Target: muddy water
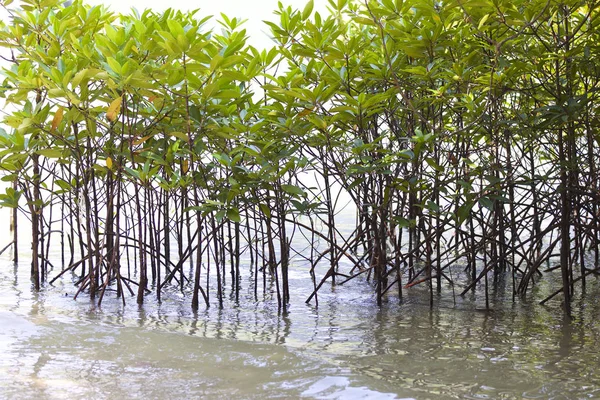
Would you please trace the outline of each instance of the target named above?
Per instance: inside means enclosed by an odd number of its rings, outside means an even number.
[[[503,287],[511,285],[500,280],[491,292],[491,311],[484,311],[481,292],[458,298],[448,286],[435,299],[436,307],[429,309],[426,288],[415,287],[405,291],[402,304],[392,295],[381,309],[374,303],[373,290],[363,278],[342,286],[322,288],[318,308],[303,302],[313,289],[305,266],[295,261],[290,279],[292,304],[288,315],[279,314],[274,299],[260,287],[256,298],[248,275],[243,278],[240,298],[228,297],[222,310],[217,306],[215,291],[211,293],[211,307],[193,314],[187,287],[182,294],[175,288],[167,289],[159,305],[151,295],[143,307],[136,306],[134,298],[128,298],[125,306],[110,292],[100,309],[83,296],[74,301],[73,277],[67,277],[37,294],[31,290],[26,257],[27,249],[22,249],[23,262],[16,268],[5,254],[0,257],[0,399],[233,398],[383,399],[518,398],[547,399],[600,398],[600,323],[599,282],[590,278],[584,297],[578,288],[573,321],[565,320],[558,300],[541,307],[536,303],[557,286],[559,277],[548,273],[526,298],[513,303]],[[458,281],[461,267],[453,271]]]

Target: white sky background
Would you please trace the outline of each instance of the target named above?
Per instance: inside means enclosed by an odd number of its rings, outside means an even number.
[[[264,20],[277,22],[279,17],[273,13],[278,7],[278,0],[199,0],[193,1],[183,0],[87,0],[87,3],[92,5],[103,4],[113,11],[121,13],[128,13],[132,7],[140,11],[149,8],[158,12],[170,8],[184,11],[198,9],[198,19],[208,15],[213,15],[212,25],[209,21],[208,26],[216,26],[222,12],[230,19],[234,17],[247,21],[241,26],[247,30],[249,38],[249,43],[259,48],[267,48],[272,46],[274,42],[269,38],[270,28],[263,23]],[[285,7],[290,6],[294,9],[302,10],[309,0],[280,0]],[[314,0],[314,11],[319,11],[323,17],[327,12],[328,0]]]
[[[246,29],[250,38],[249,43],[259,48],[269,48],[273,43],[269,36],[269,28],[261,21],[266,20],[274,22],[278,22],[278,16],[273,13],[278,7],[279,0],[199,0],[193,1],[183,0],[83,0],[90,5],[96,5],[103,4],[111,10],[120,13],[129,13],[132,7],[140,11],[149,8],[158,12],[171,8],[184,11],[199,9],[196,15],[200,18],[209,15],[213,15],[213,25],[209,22],[208,26],[216,26],[222,12],[230,18],[237,17],[247,21],[241,26]],[[285,7],[290,6],[294,9],[302,10],[309,0],[280,0]],[[328,0],[314,0],[314,12],[318,11],[323,17],[327,15]],[[7,22],[7,15],[4,10],[0,8],[0,19]],[[19,1],[15,1],[10,7],[14,7]]]

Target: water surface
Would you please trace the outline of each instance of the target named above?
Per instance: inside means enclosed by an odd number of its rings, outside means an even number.
[[[17,268],[3,255],[0,278],[0,398],[18,399],[129,398],[252,398],[383,399],[506,398],[567,399],[600,397],[600,364],[597,281],[588,281],[587,294],[574,302],[575,321],[565,320],[558,301],[539,307],[533,299],[553,285],[550,276],[528,298],[514,303],[500,290],[492,293],[492,312],[481,310],[480,296],[453,297],[450,289],[435,299],[436,306],[429,310],[425,288],[407,290],[402,305],[393,297],[381,308],[376,306],[369,283],[359,279],[343,286],[325,288],[319,297],[319,307],[303,303],[313,285],[300,271],[292,275],[292,305],[287,315],[281,315],[271,297],[255,299],[250,282],[243,282],[240,302],[228,298],[222,310],[217,305],[193,314],[187,295],[168,289],[161,305],[151,299],[141,308],[130,297],[125,307],[110,293],[100,309],[84,297],[72,300],[74,290],[69,278],[47,287],[39,294],[32,292],[25,261]]]

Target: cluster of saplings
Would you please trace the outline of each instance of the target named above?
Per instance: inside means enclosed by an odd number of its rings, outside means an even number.
[[[231,294],[239,295],[241,269],[248,267],[256,296],[260,286],[285,310],[289,300],[289,262],[294,256],[309,266],[315,289],[307,300],[318,302],[317,291],[328,281],[337,285],[359,276],[373,285],[378,303],[416,285],[427,285],[431,296],[463,275],[462,294],[484,284],[487,301],[488,274],[504,274],[512,283],[513,298],[525,294],[545,268],[561,270],[562,284],[554,294],[563,293],[567,313],[575,289],[599,269],[600,193],[598,171],[600,144],[598,105],[600,90],[600,2],[567,0],[330,0],[326,15],[314,12],[312,0],[300,11],[279,4],[276,22],[266,22],[274,41],[273,48],[261,51],[247,44],[242,20],[221,15],[218,29],[208,30],[202,12],[148,11],[120,15],[76,1],[65,7],[60,0],[22,0],[18,9],[2,1],[10,19],[0,23],[0,43],[5,65],[0,95],[6,101],[0,132],[0,168],[9,186],[0,201],[27,216],[32,228],[32,276],[35,288],[68,272],[76,276],[77,295],[85,291],[100,304],[108,288],[124,300],[129,292],[141,304],[151,292],[159,299],[166,285],[178,285],[192,294],[192,308],[210,304],[211,294],[223,305],[226,275],[231,275]],[[357,211],[355,229],[339,228],[339,192],[349,196]],[[310,246],[296,249],[291,240],[301,233]]]

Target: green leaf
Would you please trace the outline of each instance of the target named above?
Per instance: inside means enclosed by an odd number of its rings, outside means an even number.
[[[291,199],[291,202],[294,207],[298,212],[303,213],[307,210],[307,205],[303,202],[301,202],[297,200]]]
[[[428,200],[426,204],[426,208],[430,210],[431,211],[435,212],[439,212],[440,211],[440,207],[434,202],[430,200]]]
[[[236,208],[231,208],[227,210],[227,216],[231,221],[239,223],[240,221],[241,223],[241,218],[239,212],[240,211]]]
[[[183,29],[183,28],[179,22],[173,19],[168,19],[167,22],[169,29],[174,38],[178,37],[180,35],[184,35],[185,33]]]
[[[359,177],[361,178],[354,179],[351,183],[347,188],[346,190],[349,192],[350,192],[357,186],[361,184],[365,181],[365,178]]]
[[[400,216],[396,216],[398,217],[394,217],[394,221],[399,228],[408,228],[416,225],[416,221],[414,220],[410,220]]]
[[[189,110],[190,116],[191,118],[197,122],[201,122],[201,116],[200,109],[199,107],[195,105],[191,105]]]
[[[122,71],[122,67],[120,63],[115,59],[112,57],[107,57],[107,61],[106,59],[108,65],[113,72],[118,75],[121,75]]]
[[[67,181],[60,179],[58,179],[53,182],[62,189],[67,191],[71,189],[71,183],[70,185]]]
[[[260,209],[264,215],[268,218],[272,217],[271,216],[271,211],[269,207],[265,204],[264,203],[260,203],[259,206]]]
[[[188,135],[182,132],[169,132],[168,134],[171,136],[178,138],[186,142],[190,141]]]
[[[399,157],[409,160],[411,160],[415,158],[415,156],[414,152],[410,149],[404,149],[398,152],[398,154]]]
[[[372,19],[363,17],[355,17],[353,20],[358,23],[364,25],[376,26],[376,24]]]
[[[313,0],[309,0],[305,6],[302,12],[302,20],[305,20],[309,18],[312,13],[314,6],[314,2]]]
[[[213,156],[219,163],[225,166],[230,166],[231,164],[231,159],[227,154],[223,153],[214,153]]]
[[[211,83],[206,85],[203,92],[203,96],[207,99],[208,99],[212,98],[215,93],[219,90],[219,85],[216,83]]]
[[[219,66],[220,67],[223,62],[223,56],[216,54],[212,59],[210,63],[210,68],[211,72],[216,70]]]
[[[21,196],[21,191],[16,191],[13,187],[8,187],[5,194],[0,194],[0,206],[5,207],[13,208],[17,208],[19,200]]]
[[[8,174],[10,175],[5,175],[0,178],[3,182],[13,182],[17,180],[18,179],[18,175],[16,174]],[[2,164],[0,164],[0,168],[2,168]]]
[[[456,215],[458,224],[462,224],[470,215],[471,210],[474,204],[473,202],[469,202],[460,206],[457,211]]]
[[[225,216],[226,215],[226,211],[224,210],[219,210],[215,215],[216,220],[219,222],[221,222]]]
[[[494,202],[490,199],[487,197],[481,197],[478,202],[479,202],[480,205],[486,208],[491,211],[494,209]]]
[[[296,196],[301,196],[301,197],[305,196],[305,192],[299,187],[294,185],[284,184],[282,184],[281,187],[282,190],[287,193]]]
[[[433,158],[427,158],[426,161],[428,165],[438,172],[442,173],[444,172],[444,168],[437,163]]]
[[[309,115],[307,118],[308,120],[318,128],[322,130],[326,130],[327,128],[327,122],[320,117],[315,115]]]
[[[481,30],[482,26],[484,25],[488,18],[489,18],[490,14],[485,14],[481,19],[478,25],[478,30]]]
[[[63,154],[62,150],[58,149],[52,149],[48,148],[50,149],[41,149],[36,151],[36,153],[45,157],[50,158],[60,158]]]

